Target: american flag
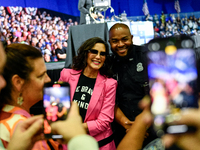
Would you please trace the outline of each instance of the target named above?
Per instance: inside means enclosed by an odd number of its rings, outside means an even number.
[[[179,0],[175,0],[175,2],[174,7],[177,12],[178,13],[182,12],[181,11],[179,3]]]
[[[149,14],[149,12],[146,0],[144,0],[144,2],[142,10],[145,16]]]

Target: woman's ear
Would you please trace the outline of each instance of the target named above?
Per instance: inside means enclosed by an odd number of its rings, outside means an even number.
[[[13,88],[14,86],[16,90],[20,92],[24,84],[24,79],[23,79],[16,74],[14,76],[13,74],[12,80]]]

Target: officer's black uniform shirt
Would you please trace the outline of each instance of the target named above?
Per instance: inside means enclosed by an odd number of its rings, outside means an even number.
[[[145,93],[145,89],[149,89],[147,87],[143,87],[148,84],[148,79],[146,66],[145,57],[146,56],[141,46],[132,45],[129,49],[127,55],[123,57],[115,56],[114,59],[113,64],[114,78],[118,80],[117,96],[116,103],[118,106],[129,120],[134,121],[136,116],[142,111],[138,107],[138,102],[144,97]]]

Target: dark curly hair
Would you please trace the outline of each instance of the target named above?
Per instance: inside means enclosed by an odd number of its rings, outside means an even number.
[[[95,37],[91,38],[85,41],[80,47],[77,52],[77,57],[76,55],[73,59],[72,69],[79,71],[83,70],[81,71],[83,72],[87,65],[88,51],[89,50],[93,48],[96,43],[101,43],[105,45],[106,51],[106,58],[104,64],[99,70],[101,75],[108,77],[112,77],[111,64],[109,57],[109,47],[107,43],[105,41],[98,37]]]

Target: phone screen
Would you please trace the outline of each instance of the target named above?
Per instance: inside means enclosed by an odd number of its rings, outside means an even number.
[[[150,94],[152,102],[151,111],[154,116],[154,128],[158,136],[160,136],[167,132],[168,133],[183,133],[189,131],[188,127],[183,125],[179,125],[169,126],[170,122],[171,122],[178,117],[181,110],[186,109],[189,107],[193,107],[197,108],[198,106],[197,77],[197,73],[195,55],[194,50],[190,48],[178,48],[174,45],[169,45],[162,49],[156,49],[158,50],[148,52],[147,56],[148,64],[148,73],[150,88]]]
[[[44,133],[46,138],[51,138],[55,139],[62,138],[62,135],[56,135],[52,134],[50,124],[53,122],[60,120],[65,120],[67,117],[68,112],[70,108],[70,87],[68,83],[62,82],[51,82],[46,84],[45,85],[43,91],[43,98],[44,116]]]

